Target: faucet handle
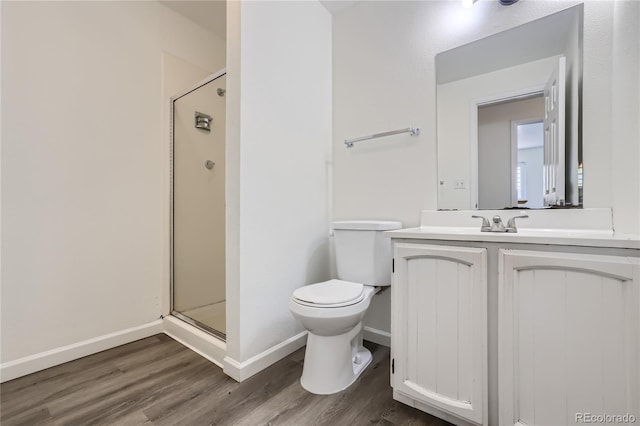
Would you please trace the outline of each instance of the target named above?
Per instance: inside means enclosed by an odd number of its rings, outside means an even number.
[[[515,216],[510,218],[508,221],[507,226],[508,232],[517,232],[516,221],[516,219],[521,218],[527,218],[530,216],[526,215],[518,215],[520,216]]]
[[[482,216],[477,215],[473,215],[470,217],[474,218],[478,218],[482,219],[481,231],[485,231],[490,229],[491,227],[490,223],[488,219]]]

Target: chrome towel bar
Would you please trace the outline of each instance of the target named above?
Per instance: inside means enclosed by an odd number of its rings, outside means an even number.
[[[416,136],[420,134],[420,129],[416,127],[409,127],[407,128],[385,132],[375,134],[351,139],[346,139],[344,142],[347,148],[352,148],[354,143],[357,142],[383,137],[404,133],[410,133],[411,136]]]

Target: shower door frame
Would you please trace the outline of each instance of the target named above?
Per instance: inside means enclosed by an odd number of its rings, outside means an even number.
[[[170,188],[169,211],[169,223],[170,227],[169,231],[170,255],[169,275],[170,281],[170,305],[169,314],[225,342],[226,342],[226,334],[209,326],[187,316],[179,312],[174,309],[174,207],[174,131],[175,109],[174,105],[175,101],[223,76],[226,76],[226,67],[219,71],[210,75],[186,91],[170,98],[170,111],[169,130],[170,134],[169,161],[169,184]],[[225,118],[226,116],[226,96],[225,98]],[[225,292],[225,301],[226,299],[226,290]]]

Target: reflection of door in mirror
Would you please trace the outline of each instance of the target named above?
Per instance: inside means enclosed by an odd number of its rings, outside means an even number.
[[[536,151],[540,153],[540,161],[527,167],[527,172],[534,176],[526,176],[527,182],[535,183],[538,175],[542,178],[542,140],[529,137],[534,135],[525,134],[528,125],[536,123],[540,129],[544,116],[544,99],[541,92],[530,97],[505,100],[478,107],[478,209],[499,209],[507,207],[542,207],[542,182],[540,182],[540,195],[530,202],[518,198],[518,164],[523,156],[531,162]],[[536,193],[520,187],[521,191],[534,196]],[[535,168],[539,162],[539,171]]]
[[[565,205],[565,57],[560,57],[547,82],[544,93],[545,101],[544,140],[544,165],[545,169],[544,190],[544,206]]]

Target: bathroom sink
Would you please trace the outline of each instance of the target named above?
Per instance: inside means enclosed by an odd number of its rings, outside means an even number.
[[[420,227],[396,230],[387,232],[387,236],[393,238],[501,242],[607,247],[632,248],[640,248],[640,238],[636,235],[614,233],[611,209],[597,209],[539,210],[500,210],[482,211],[474,210],[442,211],[426,210],[422,212]],[[518,219],[518,229],[516,233],[508,232],[481,232],[481,221],[471,216],[479,214],[489,218],[499,214],[504,222],[514,216],[528,214],[528,218]]]

